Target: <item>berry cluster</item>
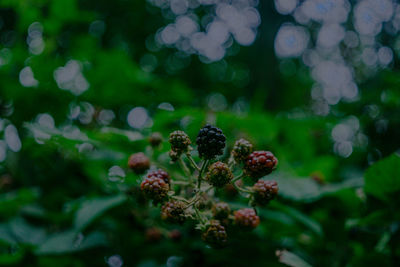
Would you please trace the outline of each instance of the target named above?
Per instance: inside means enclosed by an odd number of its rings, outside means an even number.
[[[244,230],[250,230],[259,226],[260,220],[255,207],[266,205],[278,195],[278,185],[276,181],[259,179],[269,174],[275,169],[278,162],[275,156],[269,151],[253,151],[253,146],[249,141],[242,139],[236,140],[227,163],[215,159],[224,153],[226,145],[226,138],[221,129],[207,124],[199,132],[196,139],[198,156],[202,164],[197,163],[191,152],[195,149],[191,147],[192,142],[186,133],[178,130],[171,133],[168,140],[171,147],[169,155],[173,163],[178,161],[183,171],[183,175],[172,176],[166,171],[162,169],[153,169],[145,175],[140,187],[145,197],[153,201],[154,206],[161,203],[161,219],[172,224],[182,224],[188,221],[193,221],[197,224],[196,229],[202,230],[202,239],[212,247],[224,247],[228,242],[228,234],[234,225]],[[224,187],[239,193],[244,197],[249,198],[252,208],[245,208],[233,211],[229,203],[217,201],[214,196]],[[129,166],[136,174],[142,174],[150,168],[150,160],[142,153],[135,153],[129,159]],[[161,145],[162,139],[161,134],[152,134],[149,139],[152,148],[156,148]],[[163,235],[154,228],[150,228],[147,232],[147,239],[153,241],[158,239]],[[251,181],[253,186],[245,186],[247,176],[247,182]]]

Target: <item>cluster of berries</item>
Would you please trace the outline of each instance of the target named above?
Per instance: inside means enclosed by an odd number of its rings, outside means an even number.
[[[245,230],[255,229],[261,221],[254,206],[262,206],[267,204],[278,195],[278,185],[276,181],[259,179],[271,173],[276,167],[278,162],[275,156],[270,151],[253,151],[253,146],[249,141],[242,139],[236,141],[230,155],[230,159],[228,163],[216,160],[217,156],[223,155],[226,144],[226,138],[221,129],[210,125],[205,125],[199,132],[196,140],[198,155],[202,162],[200,167],[192,157],[192,143],[188,135],[182,131],[175,131],[170,134],[169,141],[171,148],[169,154],[172,162],[179,162],[184,169],[186,176],[184,180],[173,179],[165,170],[159,169],[148,172],[141,183],[141,191],[156,204],[161,203],[161,218],[168,222],[181,224],[190,219],[198,223],[197,228],[203,232],[202,237],[205,242],[214,247],[220,247],[226,245],[228,238],[227,230],[232,225]],[[244,208],[232,212],[229,204],[222,202],[217,202],[207,193],[214,189],[232,185],[237,191],[250,198],[251,208]],[[147,157],[142,153],[135,153],[130,158],[128,164],[133,171],[139,174],[145,173],[150,167],[150,163]],[[248,176],[254,185],[247,187],[241,187],[238,182]],[[202,207],[205,200],[209,200],[211,212],[204,211]],[[241,168],[241,173],[235,177],[234,172]],[[202,185],[202,181],[207,181],[208,185]],[[183,160],[183,155],[187,156],[187,161]],[[190,164],[190,168],[186,165],[186,161]],[[173,189],[178,188],[177,194]]]

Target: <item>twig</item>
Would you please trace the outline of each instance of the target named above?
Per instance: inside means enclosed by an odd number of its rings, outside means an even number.
[[[243,172],[241,174],[233,178],[231,182],[234,183],[245,176]]]
[[[192,157],[190,153],[191,152],[187,152],[186,155],[188,159],[191,164],[191,166],[197,170],[198,171],[200,171],[201,170],[196,163]]]
[[[201,187],[202,175],[208,164],[209,160],[205,160],[202,165],[201,169],[200,169],[198,177],[198,180],[197,187],[199,191]]]
[[[191,173],[189,169],[186,164],[181,157],[180,157],[178,161],[179,161],[179,163],[185,174],[187,176],[190,178],[191,177]]]
[[[188,200],[182,197],[176,196],[171,196],[171,198],[177,200],[182,201],[186,203],[190,203]]]
[[[205,224],[206,221],[203,219],[199,211],[195,206],[194,209],[195,213],[199,220],[202,224]]]

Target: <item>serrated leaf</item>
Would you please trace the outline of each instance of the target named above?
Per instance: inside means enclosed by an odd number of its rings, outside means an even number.
[[[127,199],[125,195],[117,195],[117,196],[97,198],[84,201],[76,213],[74,223],[75,229],[81,231],[94,220],[98,217],[102,215],[105,211],[118,205],[122,203]]]
[[[368,194],[372,195],[375,197],[384,201],[390,201],[392,194],[396,192],[400,192],[400,157],[396,154],[394,154],[377,162],[368,168],[365,174],[365,180],[364,191]]]

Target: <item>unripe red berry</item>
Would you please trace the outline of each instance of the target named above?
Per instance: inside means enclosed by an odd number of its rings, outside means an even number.
[[[277,158],[270,152],[268,151],[255,151],[248,156],[244,168],[245,174],[253,178],[254,179],[256,179],[269,174],[275,169],[278,162]]]
[[[209,224],[206,229],[203,233],[202,235],[202,239],[208,244],[214,247],[223,247],[227,242],[227,233],[224,226],[221,225],[219,221],[215,220],[211,220]]]
[[[154,177],[157,177],[163,179],[166,183],[170,184],[171,178],[170,180],[170,175],[165,171],[161,169],[157,169],[159,170],[155,170],[148,172],[147,176],[148,178],[156,176]]]
[[[144,153],[140,152],[138,153],[133,154],[129,157],[128,164],[129,168],[130,168],[137,174],[142,174],[147,170],[150,168],[150,161],[146,155]]]
[[[243,208],[245,209],[241,209],[234,212],[235,221],[236,225],[237,225],[246,230],[250,230],[255,228],[259,225],[260,221],[260,220],[256,213],[254,209],[248,208]]]
[[[209,168],[208,172],[206,176],[206,180],[212,185],[218,187],[222,187],[227,184],[233,179],[233,175],[227,164],[219,161],[214,163],[209,167]]]
[[[253,150],[253,145],[248,141],[244,139],[240,139],[235,142],[235,143],[231,153],[237,163],[240,163],[245,161],[249,155]]]
[[[218,220],[222,220],[228,218],[230,214],[231,211],[229,206],[227,203],[223,202],[219,202],[215,204],[212,209],[213,217]]]
[[[183,223],[185,220],[185,205],[183,202],[179,201],[172,200],[167,202],[162,206],[161,211],[161,217],[162,219],[172,223]]]
[[[265,205],[267,204],[278,195],[278,186],[277,182],[272,180],[268,181],[262,180],[258,180],[258,182],[254,184],[253,188],[253,195],[254,203],[260,205]]]
[[[169,189],[169,185],[162,179],[158,177],[154,176],[151,176],[151,177],[144,178],[146,179],[141,183],[141,189],[147,197],[151,198],[152,199],[156,202],[160,202],[164,200],[167,197]]]
[[[180,241],[182,237],[182,233],[179,230],[175,229],[171,231],[168,234],[169,238],[174,241],[176,242]]]
[[[162,233],[160,229],[156,227],[151,227],[153,228],[148,228],[145,233],[146,239],[147,241],[152,242],[156,242],[160,241],[162,237]]]

